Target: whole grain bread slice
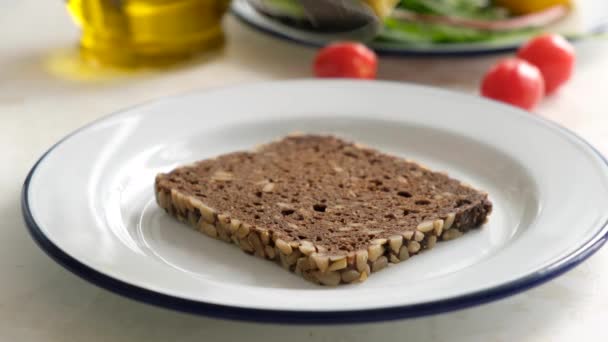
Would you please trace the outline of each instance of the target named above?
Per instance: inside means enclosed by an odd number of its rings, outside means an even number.
[[[247,253],[278,262],[286,269],[294,272],[315,283],[334,286],[339,284],[364,281],[373,272],[379,271],[391,263],[399,263],[423,250],[432,248],[438,240],[451,240],[482,224],[493,209],[487,195],[442,173],[432,171],[418,164],[331,136],[295,135],[258,147],[255,151],[235,152],[181,167],[156,177],[155,190],[157,203],[171,215],[212,237],[234,243]]]

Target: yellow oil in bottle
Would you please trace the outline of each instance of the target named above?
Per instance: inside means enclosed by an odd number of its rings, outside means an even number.
[[[223,34],[221,26],[221,20],[229,5],[230,0],[67,0],[67,8],[83,31],[80,46],[81,54],[86,60],[98,63],[126,67],[165,65],[182,60],[198,52],[218,47],[223,43]]]

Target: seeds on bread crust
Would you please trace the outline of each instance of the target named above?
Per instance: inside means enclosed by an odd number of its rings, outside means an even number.
[[[312,261],[316,264],[317,268],[322,272],[324,272],[328,269],[329,265],[329,257],[327,256],[316,254],[312,254],[310,257]]]
[[[275,244],[277,247],[283,254],[288,255],[292,253],[293,251],[292,247],[287,243],[281,239],[277,239],[275,242]]]
[[[359,272],[363,272],[364,271],[366,266],[367,266],[368,256],[368,251],[366,250],[360,250],[356,252],[356,267]]]
[[[444,225],[443,229],[445,230],[449,230],[452,226],[454,222],[455,218],[455,214],[453,213],[449,213],[446,217],[445,222],[444,220]]]
[[[404,245],[405,246],[402,246],[399,252],[399,254],[398,256],[401,261],[405,261],[405,260],[409,259],[409,254],[408,247]]]
[[[437,241],[437,237],[433,235],[432,235],[427,238],[426,248],[429,249],[430,249],[434,247]]]
[[[460,231],[456,229],[451,229],[449,230],[444,232],[442,236],[442,239],[446,241],[455,239],[463,235],[464,234]]]
[[[264,247],[265,256],[266,255],[268,259],[274,259],[276,254],[274,248],[268,245]]]
[[[443,232],[444,221],[440,219],[433,221],[434,232],[436,236],[441,236],[442,230]]]
[[[329,286],[336,286],[340,283],[341,279],[341,276],[339,272],[330,271],[328,272],[321,272],[317,271],[313,273],[318,280],[323,284]]]
[[[414,231],[410,231],[412,230],[408,231],[407,231],[402,234],[403,238],[407,240],[411,240],[414,236]]]
[[[375,272],[379,271],[384,268],[388,265],[388,259],[384,256],[382,256],[372,263],[372,267],[371,268],[372,272]]]
[[[432,221],[424,221],[420,223],[419,223],[417,227],[417,230],[423,233],[425,233],[429,232],[434,229],[434,222]]]
[[[238,229],[238,230],[236,233],[237,237],[241,238],[245,238],[249,233],[250,229],[250,225],[246,223],[242,223]]]
[[[328,271],[335,271],[343,269],[347,267],[347,262],[346,258],[345,258],[338,260],[331,263],[328,268]]]
[[[378,257],[379,257],[384,253],[384,249],[382,245],[373,244],[368,247],[368,260],[372,262],[376,261]]]
[[[341,272],[341,279],[343,283],[351,283],[351,282],[359,280],[359,279],[361,275],[357,270],[350,269]]]
[[[420,250],[421,246],[419,242],[415,241],[410,241],[408,244],[408,251],[410,254],[414,254],[418,252]]]
[[[199,224],[200,230],[207,235],[211,237],[216,238],[217,236],[217,230],[215,226],[209,223],[202,221]]]
[[[300,252],[301,252],[306,255],[309,255],[315,252],[316,250],[314,246],[311,242],[307,241],[301,241],[301,243],[299,247]]]
[[[394,253],[399,253],[399,251],[400,249],[403,244],[403,237],[398,235],[394,235],[390,237],[389,238],[389,245],[391,249]]]

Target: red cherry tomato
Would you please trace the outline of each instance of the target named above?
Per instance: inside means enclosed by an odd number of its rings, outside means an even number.
[[[374,52],[362,44],[350,42],[341,42],[328,45],[320,50],[316,56],[314,62],[314,74],[318,77],[329,77],[372,79],[376,77],[377,67],[377,58]]]
[[[545,34],[533,39],[521,47],[517,54],[518,57],[524,59],[538,67],[545,81],[546,93],[552,93],[569,79],[573,72],[575,60],[575,51],[572,45],[565,39],[561,36],[553,34]]]
[[[542,98],[544,94],[544,81],[538,68],[531,64],[523,60],[515,58],[509,58],[498,63],[490,69],[483,79],[481,87],[481,94],[486,97],[508,103],[529,110],[535,107]]]

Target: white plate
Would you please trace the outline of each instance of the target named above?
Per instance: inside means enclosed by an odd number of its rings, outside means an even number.
[[[494,53],[514,50],[536,33],[531,33],[530,36],[524,36],[496,41],[465,43],[416,43],[372,41],[368,45],[380,54],[409,56],[414,55],[472,55]],[[325,33],[317,33],[293,27],[272,19],[260,13],[246,0],[233,0],[231,9],[234,15],[244,23],[257,30],[278,38],[309,46],[320,47],[332,41],[354,39],[347,34],[339,35],[329,35]],[[562,33],[574,39],[578,37],[606,31],[606,25],[608,18],[604,13],[608,7],[604,0],[588,1],[578,1],[576,8],[568,16],[557,23],[546,27],[549,31]]]
[[[419,86],[384,82],[303,80],[299,81],[259,84],[168,98],[120,112],[76,131],[53,147],[35,164],[22,190],[24,216],[34,237],[44,250],[69,269],[96,284],[130,297],[171,308],[220,317],[259,321],[323,323],[384,320],[424,315],[479,304],[521,291],[568,270],[598,249],[607,237],[608,168],[601,156],[582,140],[566,130],[523,111],[480,98]],[[310,132],[332,132],[391,153],[417,160],[489,192],[495,208],[488,224],[480,229],[378,273],[362,284],[330,288],[313,285],[269,262],[246,255],[233,246],[197,233],[167,216],[153,201],[153,177],[178,165],[266,142],[295,130]]]

